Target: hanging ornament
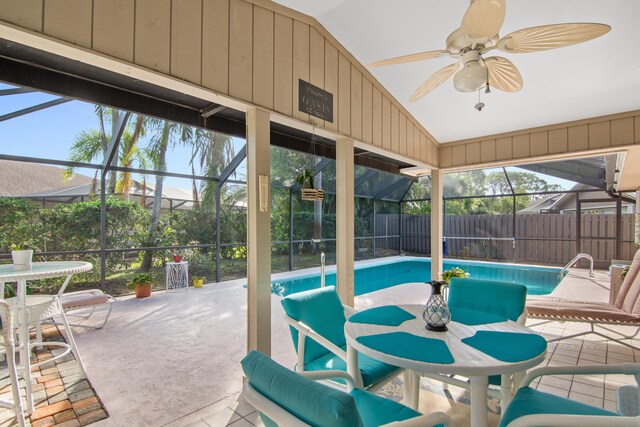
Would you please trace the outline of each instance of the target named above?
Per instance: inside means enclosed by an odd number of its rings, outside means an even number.
[[[309,169],[305,169],[303,173],[297,177],[297,182],[301,185],[302,189],[302,200],[311,201],[322,201],[324,197],[324,191],[321,189],[315,189],[313,181],[314,181],[314,176],[313,171]],[[315,123],[311,121],[313,127],[311,143],[311,147],[310,154],[315,157]]]

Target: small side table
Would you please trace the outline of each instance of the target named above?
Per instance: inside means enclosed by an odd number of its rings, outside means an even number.
[[[180,262],[166,262],[166,291],[168,292],[184,290],[188,290],[189,285],[188,278],[188,261],[182,261]]]

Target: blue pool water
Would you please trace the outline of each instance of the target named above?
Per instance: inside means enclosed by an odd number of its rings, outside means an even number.
[[[561,268],[531,266],[458,260],[444,260],[444,270],[459,267],[469,273],[471,278],[494,280],[523,284],[527,286],[529,295],[542,295],[547,294],[554,290],[560,280],[559,275]],[[405,283],[430,281],[430,259],[408,258],[358,266],[355,269],[355,296]],[[318,274],[303,275],[280,280],[272,281],[272,293],[283,296],[320,287],[320,275]],[[327,286],[336,284],[336,275],[334,271],[326,273],[325,280]]]

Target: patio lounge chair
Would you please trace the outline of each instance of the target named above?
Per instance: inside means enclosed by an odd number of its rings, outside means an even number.
[[[343,306],[334,287],[331,286],[293,294],[283,298],[281,302],[285,312],[284,317],[289,326],[298,357],[298,361],[295,367],[296,372],[304,371],[337,370],[346,371],[346,341],[344,333],[344,327],[347,317],[356,312],[352,307]],[[358,363],[362,377],[354,379],[358,385],[371,390],[376,390],[403,371],[399,368],[379,361],[362,354],[358,354]],[[338,379],[337,381],[344,384],[344,380]]]
[[[491,280],[484,280],[468,278],[454,278],[450,280],[448,303],[453,321],[468,324],[477,324],[499,322],[510,320],[524,325],[526,319],[525,303],[528,289],[523,285]],[[503,411],[508,407],[512,394],[512,389],[518,384],[518,377],[514,378],[510,375],[494,375],[489,377],[489,384],[501,388],[489,387],[488,392],[489,396],[500,399]],[[469,389],[469,382],[453,377],[435,374],[428,377],[443,382],[444,386],[450,384]]]
[[[531,371],[526,375],[514,398],[501,419],[499,427],[559,426],[606,427],[636,426],[640,425],[640,417],[632,416],[621,416],[617,413],[611,412],[552,394],[539,391],[528,386],[536,377],[547,375],[593,375],[618,374],[635,375],[636,381],[640,380],[640,364],[620,364],[614,365],[557,366],[538,368]]]
[[[110,316],[112,308],[112,303],[116,300],[110,295],[105,293],[98,289],[85,290],[61,294],[60,297],[63,308],[68,317],[79,317],[85,320],[89,319],[94,313],[97,308],[107,304],[109,309],[104,316],[104,320],[97,326],[86,325],[81,323],[70,323],[71,326],[81,327],[95,329],[100,329],[105,326]],[[87,314],[67,314],[71,311],[82,309],[88,309],[92,309]]]
[[[537,297],[528,299],[526,305],[527,314],[531,318],[558,321],[584,322],[590,324],[590,331],[578,333],[549,340],[551,342],[592,334],[611,340],[636,350],[640,349],[621,340],[634,338],[640,331],[640,250],[635,255],[633,261],[617,296],[614,304],[549,297]],[[629,336],[602,326],[603,324],[612,325],[632,326],[636,328],[634,333]],[[620,335],[622,339],[595,330],[595,325],[601,325],[600,328],[606,331]]]
[[[439,412],[424,415],[396,402],[354,387],[353,379],[344,371],[333,371],[295,373],[285,368],[261,353],[252,350],[241,362],[247,379],[243,391],[244,398],[257,409],[265,425],[269,427],[277,426],[296,427],[300,426],[369,427],[380,426],[415,427],[419,426],[424,427],[437,425],[454,426],[453,422],[446,414]],[[347,381],[349,392],[345,392],[314,381],[314,380],[336,378]]]

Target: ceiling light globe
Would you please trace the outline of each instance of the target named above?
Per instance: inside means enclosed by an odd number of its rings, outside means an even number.
[[[453,82],[456,89],[461,92],[474,92],[487,85],[487,69],[477,61],[470,61],[465,64],[463,68],[454,75]]]

